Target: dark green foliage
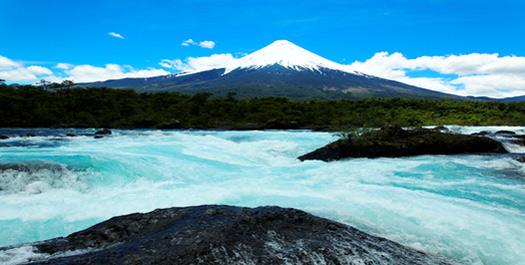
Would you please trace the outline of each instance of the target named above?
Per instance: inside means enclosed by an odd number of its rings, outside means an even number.
[[[283,97],[244,98],[238,93],[231,93],[223,98],[214,98],[211,93],[206,92],[189,95],[173,92],[151,93],[138,93],[131,90],[100,88],[86,88],[61,86],[44,88],[30,85],[14,87],[0,84],[0,127],[82,127],[127,128],[198,128],[243,129],[257,128],[288,129],[306,128],[332,130],[356,127],[378,127],[386,123],[404,126],[438,125],[443,124],[472,125],[525,125],[525,102],[497,102],[388,98],[370,98],[358,100],[326,100],[313,99],[305,101],[293,101]]]

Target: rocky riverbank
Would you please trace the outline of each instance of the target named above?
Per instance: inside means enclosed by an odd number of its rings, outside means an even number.
[[[436,155],[441,154],[445,155],[460,154],[501,153],[508,153],[501,143],[490,138],[481,136],[456,134],[429,129],[424,129],[420,128],[408,130],[403,129],[397,126],[384,126],[379,130],[366,132],[359,136],[340,139],[314,151],[297,158],[302,161],[307,160],[318,160],[329,161],[338,160],[346,158],[353,158],[364,157],[368,158],[387,157],[399,157],[421,155]]]
[[[205,205],[193,207],[161,209],[144,214],[138,213],[116,217],[69,236],[23,246],[0,248],[0,251],[6,252],[18,247],[32,247],[34,252],[32,264],[370,264],[447,264],[445,261],[406,247],[383,238],[372,236],[349,226],[315,216],[299,210],[289,208],[271,207],[246,208],[217,205]]]

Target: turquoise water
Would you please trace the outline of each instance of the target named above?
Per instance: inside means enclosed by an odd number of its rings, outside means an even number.
[[[336,139],[329,133],[297,131],[115,131],[112,136],[101,139],[86,136],[62,137],[70,131],[78,135],[95,132],[91,130],[32,130],[35,135],[47,135],[28,138],[16,137],[0,141],[0,246],[4,246],[64,236],[116,215],[150,211],[159,208],[208,204],[226,204],[242,206],[276,205],[302,209],[314,214],[348,224],[365,231],[438,256],[446,257],[459,264],[525,264],[525,165],[514,161],[510,155],[422,156],[406,158],[354,159],[328,163],[317,161],[300,162],[296,157],[320,147]],[[452,127],[457,131],[468,133],[492,128],[472,128]],[[514,152],[525,153],[525,148],[518,146],[507,146]],[[5,130],[1,133],[24,134],[28,131]],[[522,133],[524,128],[509,128]]]

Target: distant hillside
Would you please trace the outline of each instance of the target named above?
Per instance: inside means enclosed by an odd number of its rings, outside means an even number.
[[[500,98],[482,97],[478,97],[470,96],[466,98],[470,100],[485,101],[491,101],[510,102],[520,102],[525,101],[525,95],[521,96],[511,97],[504,98]]]

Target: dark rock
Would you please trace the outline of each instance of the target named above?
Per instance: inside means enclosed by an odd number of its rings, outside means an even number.
[[[517,157],[513,157],[514,160],[522,163],[525,163],[525,156],[521,156]]]
[[[59,238],[33,244],[38,252],[50,254],[50,258],[46,260],[37,260],[30,264],[370,264],[447,264],[446,262],[388,240],[370,235],[351,227],[294,209],[275,207],[244,208],[230,206],[207,205],[192,207],[163,209],[144,214],[137,213],[113,218],[82,231],[72,234],[65,238]],[[83,251],[91,251],[70,256],[64,256],[65,251]]]
[[[100,139],[105,137],[101,135],[100,135],[95,135],[94,138],[96,139]]]
[[[102,129],[104,130],[100,130],[95,133],[97,135],[111,135],[112,133],[112,131],[108,129]]]
[[[8,139],[10,138],[6,135],[0,135],[0,139],[5,140],[3,139]]]
[[[482,132],[473,133],[470,135],[475,136],[483,136],[491,134],[489,131],[480,131]]]
[[[386,126],[377,131],[373,131],[365,133],[359,137],[352,139],[341,139],[336,141],[305,155],[299,157],[298,159],[302,161],[307,160],[320,160],[327,161],[337,160],[354,157],[354,158],[361,157],[373,158],[380,157],[399,157],[432,154],[468,154],[491,153],[508,153],[501,143],[490,138],[438,132],[433,130],[424,129],[404,130],[397,126]]]
[[[70,133],[69,133],[65,136],[70,137],[74,137],[77,135]]]
[[[36,135],[29,133],[28,134],[27,132],[26,137],[35,137]]]
[[[450,131],[449,129],[442,125],[438,126],[437,126],[433,128],[433,130],[438,131],[446,132]]]
[[[501,130],[496,132],[493,134],[500,135],[516,135],[516,133],[512,131],[505,130]]]
[[[68,180],[61,178],[69,178],[69,174],[70,170],[66,167],[57,163],[33,162],[29,162],[25,163],[0,163],[0,190],[5,194],[13,194],[27,192],[32,194],[39,193],[41,190],[37,187],[35,188],[34,184],[43,183],[54,188],[64,188],[63,183]],[[2,254],[0,251],[0,264],[2,264]]]
[[[22,172],[33,173],[44,170],[54,172],[62,172],[64,168],[61,165],[57,164],[43,163],[34,162],[30,163],[8,163],[0,164],[0,172],[11,170],[12,171],[17,171]]]
[[[513,138],[515,139],[511,139],[507,140],[508,143],[515,144],[522,146],[525,146],[525,139],[523,138]]]
[[[487,131],[483,131],[475,133],[473,133],[470,135],[477,136],[496,135],[516,135],[516,133],[512,131],[506,130],[501,130],[499,131],[493,132]]]
[[[503,139],[507,142],[513,144],[522,145],[520,146],[525,146],[525,135],[510,135],[507,139]]]

